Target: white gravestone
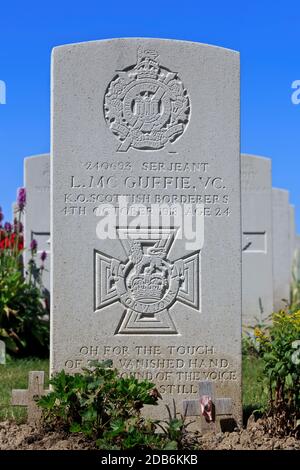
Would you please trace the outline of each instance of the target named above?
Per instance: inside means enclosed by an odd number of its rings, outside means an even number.
[[[242,288],[243,308],[242,312],[243,324],[246,326],[252,326],[256,324],[262,324],[269,318],[273,311],[273,270],[272,247],[272,190],[271,159],[241,154],[242,204]]]
[[[292,274],[295,256],[296,246],[296,241],[295,220],[295,206],[290,204],[289,209],[289,239],[290,247],[291,273],[291,277],[292,279]]]
[[[295,271],[295,277],[298,282],[300,282],[300,235],[298,234],[296,234],[295,245],[296,249],[295,258],[295,268],[294,273]]]
[[[47,258],[44,264],[45,268],[42,277],[44,287],[50,292],[50,159],[49,154],[43,154],[25,158],[24,164],[24,185],[26,189],[26,195],[27,199],[26,203],[24,219],[25,241],[25,251],[24,255],[25,269],[27,269],[28,263],[31,257],[30,246],[32,240],[35,239],[38,244],[36,260],[38,268],[41,264],[40,257],[44,250],[47,254]]]
[[[189,400],[198,399],[200,381],[214,381],[214,396],[232,399],[226,418],[241,421],[241,251],[239,122],[239,54],[230,50],[189,42],[152,39],[116,39],[63,46],[53,50],[52,113],[53,182],[52,223],[53,260],[51,362],[52,373],[62,369],[74,373],[94,359],[112,359],[121,374],[153,380],[164,399],[160,406],[152,409],[152,417],[165,416],[165,405],[175,399],[178,411],[182,411]],[[163,204],[168,211],[187,208],[192,215],[188,226],[155,224],[150,216],[154,204]],[[101,239],[99,205],[102,211],[105,204],[116,211],[115,232],[106,240]],[[124,208],[120,201],[121,196],[126,197],[125,215],[132,212],[131,204],[138,203],[141,222],[129,225],[120,219]],[[204,234],[194,243],[187,243],[192,224],[204,218]]]
[[[14,202],[12,205],[12,222],[13,224],[16,219],[18,221],[20,218],[20,221],[23,225],[24,221],[24,213],[19,211],[18,205],[17,202]]]
[[[16,201],[12,203],[12,223],[14,223],[14,221],[18,221],[21,222],[22,225],[24,225],[24,208],[20,211],[18,202]],[[18,188],[16,192],[18,199],[19,192],[21,189],[22,188]]]
[[[288,302],[290,297],[290,238],[289,234],[290,230],[289,199],[289,192],[283,189],[273,188],[272,190],[273,222],[273,280],[274,302],[274,311],[278,311],[286,306],[286,302]]]

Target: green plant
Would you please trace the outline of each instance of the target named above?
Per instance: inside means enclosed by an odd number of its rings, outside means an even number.
[[[260,345],[259,343],[256,339],[254,333],[247,332],[242,338],[242,352],[243,356],[259,357],[260,355]]]
[[[141,410],[144,405],[156,405],[159,395],[153,384],[147,381],[139,381],[133,377],[120,377],[118,371],[112,368],[112,361],[106,361],[101,363],[93,362],[92,367],[74,375],[69,375],[62,371],[51,380],[53,391],[48,395],[42,398],[39,403],[43,410],[44,421],[49,424],[62,427],[71,432],[81,432],[96,441],[98,447],[105,449],[155,448],[159,446],[160,438],[155,432],[155,423],[142,417]]]
[[[4,340],[8,351],[15,353],[30,355],[32,354],[41,355],[45,354],[48,350],[49,334],[48,322],[43,321],[42,317],[45,313],[41,300],[39,289],[33,285],[25,283],[22,274],[18,271],[11,271],[1,272],[0,279],[0,339]]]
[[[242,348],[242,354],[245,356],[260,357],[261,353],[261,346],[259,341],[257,340],[255,332],[259,330],[265,334],[268,332],[269,323],[261,321],[256,317],[253,319],[257,322],[253,326],[243,325]]]
[[[266,406],[268,402],[268,388],[264,386],[264,365],[263,358],[260,356],[249,354],[243,354],[243,376],[242,380],[243,386],[242,390],[243,394],[243,418],[245,426],[248,419],[251,414],[260,415],[266,410]]]
[[[170,408],[167,404],[166,406],[168,414],[168,421],[157,421],[158,427],[163,431],[164,437],[167,442],[164,447],[164,450],[173,450],[192,449],[196,449],[199,445],[197,440],[196,435],[188,432],[187,428],[192,422],[186,423],[186,415],[179,414],[176,410],[176,406],[174,398],[173,401],[173,414]]]
[[[44,355],[48,353],[49,347],[49,321],[45,320],[45,314],[48,314],[42,294],[42,285],[30,276],[28,280],[24,279],[23,273],[22,254],[24,248],[23,241],[23,228],[20,219],[25,206],[26,198],[25,190],[21,188],[18,198],[19,209],[18,216],[13,225],[7,222],[2,227],[3,214],[0,207],[0,339],[5,341],[7,350],[12,353],[22,355]],[[34,253],[32,249],[32,261],[30,264],[30,269],[35,267]],[[44,267],[42,262],[41,269]]]
[[[300,361],[295,350],[295,345],[299,344],[300,336],[300,310],[295,311],[287,310],[283,310],[272,315],[273,323],[270,327],[267,335],[257,328],[255,332],[257,340],[260,342],[263,354],[264,369],[264,373],[268,380],[269,400],[269,408],[267,414],[267,422],[270,431],[280,434],[299,434],[300,416]]]
[[[144,405],[156,405],[160,396],[154,385],[148,381],[139,381],[133,377],[121,377],[118,371],[112,367],[112,361],[97,362],[93,361],[91,369],[85,368],[82,373],[78,373],[72,376],[62,371],[55,376],[50,382],[53,390],[50,394],[40,399],[38,403],[43,409],[43,419],[46,424],[64,429],[70,432],[81,432],[94,441],[99,448],[112,450],[117,449],[123,450],[136,448],[143,449],[174,449],[195,448],[197,442],[187,432],[187,425],[183,416],[177,416],[175,405],[173,417],[168,406],[169,421],[159,421],[144,418],[141,413]],[[159,427],[164,433],[157,433]]]

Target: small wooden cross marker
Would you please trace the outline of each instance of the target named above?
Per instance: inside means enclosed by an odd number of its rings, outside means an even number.
[[[26,406],[28,413],[28,422],[31,424],[37,424],[41,417],[41,410],[34,399],[39,398],[49,393],[49,390],[44,390],[44,371],[29,371],[28,390],[20,390],[18,389],[12,390],[12,397],[11,404],[15,406]]]
[[[202,431],[215,430],[215,420],[217,416],[228,415],[232,415],[232,398],[215,398],[215,386],[213,382],[209,381],[199,381],[199,398],[192,400],[183,400],[183,411],[185,416],[203,416],[201,426]],[[211,407],[211,413],[206,413],[203,409],[203,404],[210,402],[212,406]],[[208,406],[209,409],[209,403]]]

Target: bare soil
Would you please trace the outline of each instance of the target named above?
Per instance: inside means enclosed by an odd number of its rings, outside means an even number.
[[[0,423],[0,450],[90,450],[95,448],[92,442],[80,434],[70,434],[62,432],[54,432],[46,429],[33,427],[27,424],[18,425],[13,422],[5,421]],[[199,437],[200,448],[204,450],[300,450],[300,441],[292,437],[287,437],[281,438],[268,435],[264,431],[262,420],[255,421],[250,418],[246,429],[229,433],[210,433]]]

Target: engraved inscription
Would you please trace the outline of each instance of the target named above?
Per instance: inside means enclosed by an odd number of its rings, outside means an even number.
[[[171,214],[174,210],[174,206],[181,204],[204,204],[203,209],[193,207],[193,213],[210,217],[227,217],[231,216],[230,198],[225,178],[212,170],[207,162],[196,162],[184,163],[177,161],[168,162],[154,161],[132,163],[132,162],[123,163],[119,161],[104,162],[83,160],[81,164],[84,171],[80,176],[71,175],[68,181],[68,191],[64,195],[64,204],[63,213],[67,216],[88,216],[96,213],[98,205],[104,203],[111,203],[118,207],[119,198],[122,196],[126,198],[128,204],[168,204]]]
[[[104,98],[104,113],[106,121],[112,131],[121,142],[118,151],[125,152],[131,147],[140,150],[158,150],[162,148],[169,142],[173,142],[182,135],[188,123],[190,112],[190,102],[187,92],[177,74],[161,66],[158,61],[159,55],[156,51],[139,48],[137,54],[137,63],[119,72],[109,85]]]
[[[178,334],[177,330],[168,310],[177,300],[189,306],[199,310],[199,251],[171,263],[168,259],[168,253],[173,243],[176,229],[157,229],[149,228],[136,231],[129,229],[118,228],[118,234],[129,260],[125,264],[100,252],[95,249],[95,311],[119,301],[126,309],[115,334]]]
[[[74,370],[91,365],[93,360],[99,360],[112,359],[115,367],[119,369],[121,376],[133,376],[141,380],[147,379],[156,383],[158,389],[161,394],[197,395],[199,381],[223,382],[224,383],[237,381],[238,373],[231,358],[218,354],[215,347],[211,344],[191,345],[156,345],[124,344],[112,345],[96,343],[92,345],[83,345],[79,347],[76,357],[68,358],[64,365],[67,370]]]

